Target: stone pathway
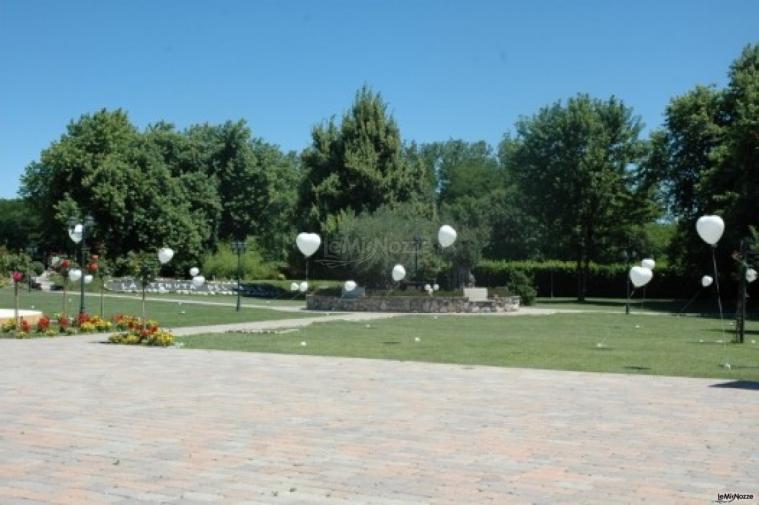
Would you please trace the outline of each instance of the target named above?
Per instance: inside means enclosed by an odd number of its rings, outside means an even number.
[[[310,318],[300,318],[276,320],[236,323],[228,324],[173,328],[171,331],[177,336],[181,336],[212,333],[220,333],[236,331],[252,332],[294,328],[298,328],[321,322],[342,321],[360,321],[382,319],[399,316],[404,314],[384,313],[368,313],[356,312],[354,313],[342,313],[327,315],[320,315]]]
[[[445,365],[408,362],[100,345],[92,335],[70,338],[0,341],[0,504],[17,504],[316,504],[361,505],[559,503],[712,503],[720,492],[759,494],[759,390],[756,385],[714,380]]]

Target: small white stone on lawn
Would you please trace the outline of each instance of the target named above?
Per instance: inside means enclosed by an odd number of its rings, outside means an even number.
[[[731,364],[727,363],[725,363],[724,367],[727,369],[731,369]]]
[[[300,345],[304,347],[307,346],[307,342],[305,341],[301,341]]]
[[[368,329],[372,327],[371,326],[370,324],[366,324],[365,327],[366,328]]]
[[[716,343],[721,343],[719,344],[723,343],[723,340],[719,339],[721,340],[717,340]]]
[[[752,339],[751,342],[751,344],[755,344],[756,342],[757,341]]]
[[[415,342],[419,342],[422,340],[418,337],[415,337]]]
[[[35,306],[34,305],[30,305],[32,306],[29,308],[34,309],[35,309]]]
[[[605,346],[601,343],[597,343],[596,346],[597,348],[601,348]]]
[[[635,325],[635,328],[638,329],[640,328],[640,325]]]
[[[705,341],[703,339],[699,339],[699,343],[703,343]]]
[[[435,320],[439,319],[438,318],[437,314],[436,316],[433,316],[434,321]]]

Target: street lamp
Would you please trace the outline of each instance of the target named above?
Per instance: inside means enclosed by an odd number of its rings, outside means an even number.
[[[635,250],[629,249],[624,249],[623,255],[625,262],[626,268],[625,272],[626,286],[626,295],[625,314],[628,315],[630,314],[630,309],[631,283],[629,274],[630,266],[630,262],[636,254]]]
[[[422,237],[418,234],[414,237],[413,241],[415,248],[415,255],[414,260],[415,258],[414,280],[419,282],[418,273],[418,259],[419,251],[423,242]]]
[[[26,252],[29,257],[30,262],[28,266],[27,278],[27,282],[28,292],[30,292],[32,287],[32,278],[33,268],[32,264],[36,251],[36,247],[30,245],[26,247]]]
[[[237,256],[237,290],[236,311],[239,312],[241,307],[241,256],[246,250],[246,245],[245,241],[240,240],[236,240],[232,242],[232,249],[236,252]]]
[[[86,254],[89,250],[86,246],[86,236],[95,223],[94,218],[88,214],[82,223],[77,223],[77,220],[73,217],[69,219],[69,235],[72,241],[76,244],[80,244],[80,269],[84,269]],[[85,312],[85,276],[82,272],[80,279],[80,306],[79,313],[81,317]]]

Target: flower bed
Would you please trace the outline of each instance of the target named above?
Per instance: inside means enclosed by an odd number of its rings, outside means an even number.
[[[109,341],[113,343],[133,345],[142,345],[166,347],[174,344],[174,336],[170,331],[160,328],[157,322],[150,320],[143,322],[141,318],[120,314],[113,317],[116,328],[123,331],[109,337]]]

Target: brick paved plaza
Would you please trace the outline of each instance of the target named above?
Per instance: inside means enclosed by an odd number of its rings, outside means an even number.
[[[327,504],[634,503],[712,503],[720,492],[759,493],[759,389],[719,387],[728,381],[446,365],[103,345],[92,336],[24,341],[0,340],[0,504],[203,503]]]

